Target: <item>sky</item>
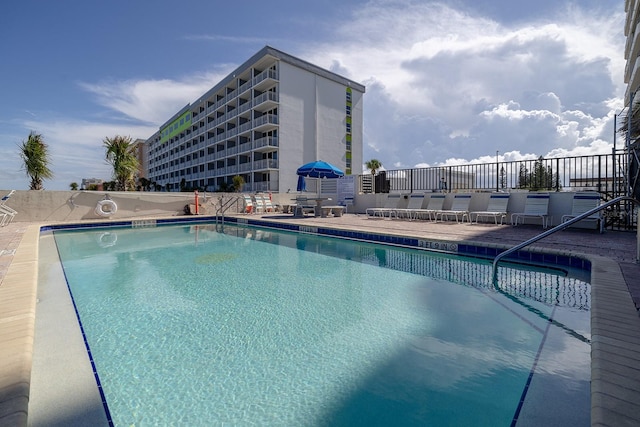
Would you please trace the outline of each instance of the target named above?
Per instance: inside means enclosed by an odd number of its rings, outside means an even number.
[[[4,4],[0,20],[0,189],[28,190],[29,184],[18,150],[31,131],[41,134],[48,145],[54,178],[43,182],[46,190],[69,190],[71,182],[81,183],[83,178],[111,179],[111,167],[106,163],[103,139],[120,135],[146,139],[181,108],[196,99],[267,44],[365,85],[363,160],[378,159],[386,170],[483,162],[504,161],[610,153],[614,142],[614,117],[624,108],[624,0],[446,0],[324,0],[320,3],[295,0],[238,3],[207,0],[166,1],[118,0],[95,2],[84,0],[24,0]]]

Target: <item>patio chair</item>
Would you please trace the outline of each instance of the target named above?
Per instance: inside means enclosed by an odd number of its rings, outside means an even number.
[[[409,196],[409,200],[407,208],[395,210],[397,219],[404,217],[410,220],[412,220],[417,211],[421,210],[424,201],[425,195],[423,194],[414,193]]]
[[[261,196],[262,202],[263,207],[265,212],[275,212],[276,208],[273,204],[271,199],[268,194],[263,193]]]
[[[441,220],[450,220],[451,217],[455,218],[456,222],[464,221],[466,217],[469,221],[469,206],[471,199],[471,194],[456,194],[453,201],[450,209],[437,211],[435,214],[435,221],[437,221],[439,215]]]
[[[10,222],[9,218],[9,214],[0,207],[0,226],[3,226],[9,223]]]
[[[492,193],[490,196],[487,208],[485,211],[478,211],[470,212],[469,217],[471,223],[473,223],[473,218],[475,214],[475,223],[477,224],[480,218],[493,218],[496,226],[498,223],[498,218],[500,218],[500,225],[502,225],[507,213],[507,207],[510,195],[505,193]]]
[[[517,226],[520,221],[523,225],[526,218],[541,218],[543,228],[547,228],[548,210],[549,201],[550,197],[548,193],[533,193],[527,195],[525,203],[524,212],[518,213],[512,213],[511,220],[512,225]]]
[[[12,208],[11,208],[5,204],[9,199],[15,192],[15,190],[12,190],[0,200],[0,214],[2,217],[0,220],[0,226],[8,225],[14,218],[18,212]]]
[[[445,194],[439,193],[435,194],[431,194],[428,201],[426,208],[420,209],[415,209],[412,216],[416,219],[427,219],[435,221],[436,217],[436,213],[443,209],[444,202],[446,198]]]
[[[601,198],[599,193],[595,192],[579,192],[573,195],[572,209],[571,214],[563,215],[561,218],[561,222],[563,223],[601,205]],[[602,221],[601,212],[597,212],[580,221],[596,221],[600,228],[601,233],[602,231],[603,222]]]
[[[380,208],[367,208],[366,210],[367,218],[377,218],[375,217],[383,218],[388,217],[397,216],[396,212],[400,203],[403,200],[400,194],[389,194],[386,201],[384,206]]]
[[[257,194],[256,194],[252,196],[254,203],[254,212],[257,213],[264,213],[265,211],[265,207],[263,199],[261,195]]]
[[[243,213],[248,214],[253,214],[254,212],[254,204],[252,199],[250,195],[247,194],[243,194],[244,205],[244,209]]]

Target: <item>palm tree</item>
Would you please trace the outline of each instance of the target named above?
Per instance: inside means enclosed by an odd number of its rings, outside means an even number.
[[[235,175],[232,180],[233,184],[233,188],[235,192],[241,192],[243,187],[245,183],[245,181],[243,177],[239,175]]]
[[[77,182],[74,182],[70,183],[70,188],[73,192],[74,191],[78,190],[78,184]]]
[[[378,169],[382,168],[382,164],[379,160],[375,159],[371,159],[365,163],[365,166],[369,169],[370,169],[372,175],[375,175]]]
[[[122,191],[126,191],[130,188],[135,188],[135,174],[138,170],[139,166],[139,161],[136,154],[135,147],[132,143],[131,137],[126,137],[118,135],[113,138],[106,137],[103,141],[106,152],[106,161],[111,164],[113,168],[113,176],[116,182],[116,189]]]
[[[43,179],[52,179],[53,173],[48,166],[50,159],[47,143],[45,144],[41,135],[31,131],[27,140],[22,142],[20,155],[24,163],[23,167],[26,173],[31,179],[30,190],[43,190]]]

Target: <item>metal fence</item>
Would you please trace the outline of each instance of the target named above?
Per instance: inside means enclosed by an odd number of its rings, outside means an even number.
[[[602,192],[607,199],[622,195],[627,195],[627,172],[628,154],[614,154],[528,160],[422,168],[402,169],[381,171],[375,176],[365,174],[360,176],[360,191],[364,193],[450,191],[508,191],[514,189],[526,189],[532,191],[569,191],[592,190]]]
[[[629,184],[629,169],[631,163],[629,153],[622,151],[612,154],[528,160],[420,168],[379,171],[376,175],[364,174],[359,177],[359,191],[365,193],[460,192],[458,191],[478,192],[522,190],[537,191],[598,191],[605,201],[621,196],[628,196],[634,193]],[[632,229],[637,225],[638,211],[633,203],[624,202],[604,211],[605,227],[612,229]]]

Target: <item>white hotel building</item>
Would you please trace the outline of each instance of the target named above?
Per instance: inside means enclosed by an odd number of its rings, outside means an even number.
[[[148,149],[148,179],[160,185],[167,191],[179,191],[184,186],[214,191],[225,185],[231,185],[234,176],[239,175],[245,179],[244,191],[263,191],[280,192],[295,191],[298,178],[295,172],[300,165],[317,160],[324,160],[344,170],[346,174],[361,175],[363,160],[363,98],[365,86],[270,47],[266,46],[198,99],[182,108],[146,141]]]
[[[626,37],[625,54],[626,63],[624,80],[627,85],[625,97],[625,106],[629,103],[631,94],[634,94],[640,87],[640,0],[626,0],[625,5],[626,19],[624,29],[624,33]]]

